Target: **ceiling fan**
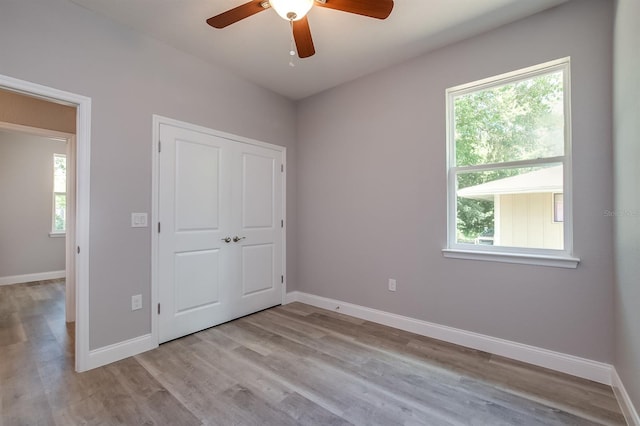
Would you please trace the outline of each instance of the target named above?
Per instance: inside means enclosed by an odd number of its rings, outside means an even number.
[[[284,19],[291,23],[294,38],[299,58],[306,58],[315,54],[315,50],[307,17],[308,13],[314,5],[327,8],[379,19],[386,19],[390,14],[394,5],[394,0],[253,0],[208,19],[207,23],[213,27],[220,29],[272,7]]]

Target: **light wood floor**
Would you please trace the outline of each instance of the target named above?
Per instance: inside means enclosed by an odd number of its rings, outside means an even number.
[[[625,424],[610,387],[434,340],[297,303],[265,311],[167,343],[153,351],[78,375],[73,370],[73,328],[64,324],[64,284],[60,281],[31,283],[0,287],[0,426],[17,425],[349,425],[564,425]]]

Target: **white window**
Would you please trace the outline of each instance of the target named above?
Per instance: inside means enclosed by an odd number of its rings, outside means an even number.
[[[66,155],[62,154],[53,154],[53,196],[52,219],[52,235],[63,235],[66,231]]]
[[[572,256],[570,113],[570,58],[566,58],[483,80],[447,89],[448,196],[448,246],[443,255],[449,257],[493,260],[515,263],[527,263],[576,268],[578,260]]]

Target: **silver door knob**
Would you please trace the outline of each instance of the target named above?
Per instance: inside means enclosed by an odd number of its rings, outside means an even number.
[[[236,242],[242,241],[240,240],[247,238],[243,236],[243,237],[234,236],[233,241]]]
[[[228,237],[220,239],[226,243],[230,243],[232,239],[230,238],[232,237]]]

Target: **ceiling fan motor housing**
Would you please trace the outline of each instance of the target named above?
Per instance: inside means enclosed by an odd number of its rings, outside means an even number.
[[[314,4],[314,0],[269,0],[269,3],[282,18],[288,21],[296,21],[301,19],[307,14]]]

